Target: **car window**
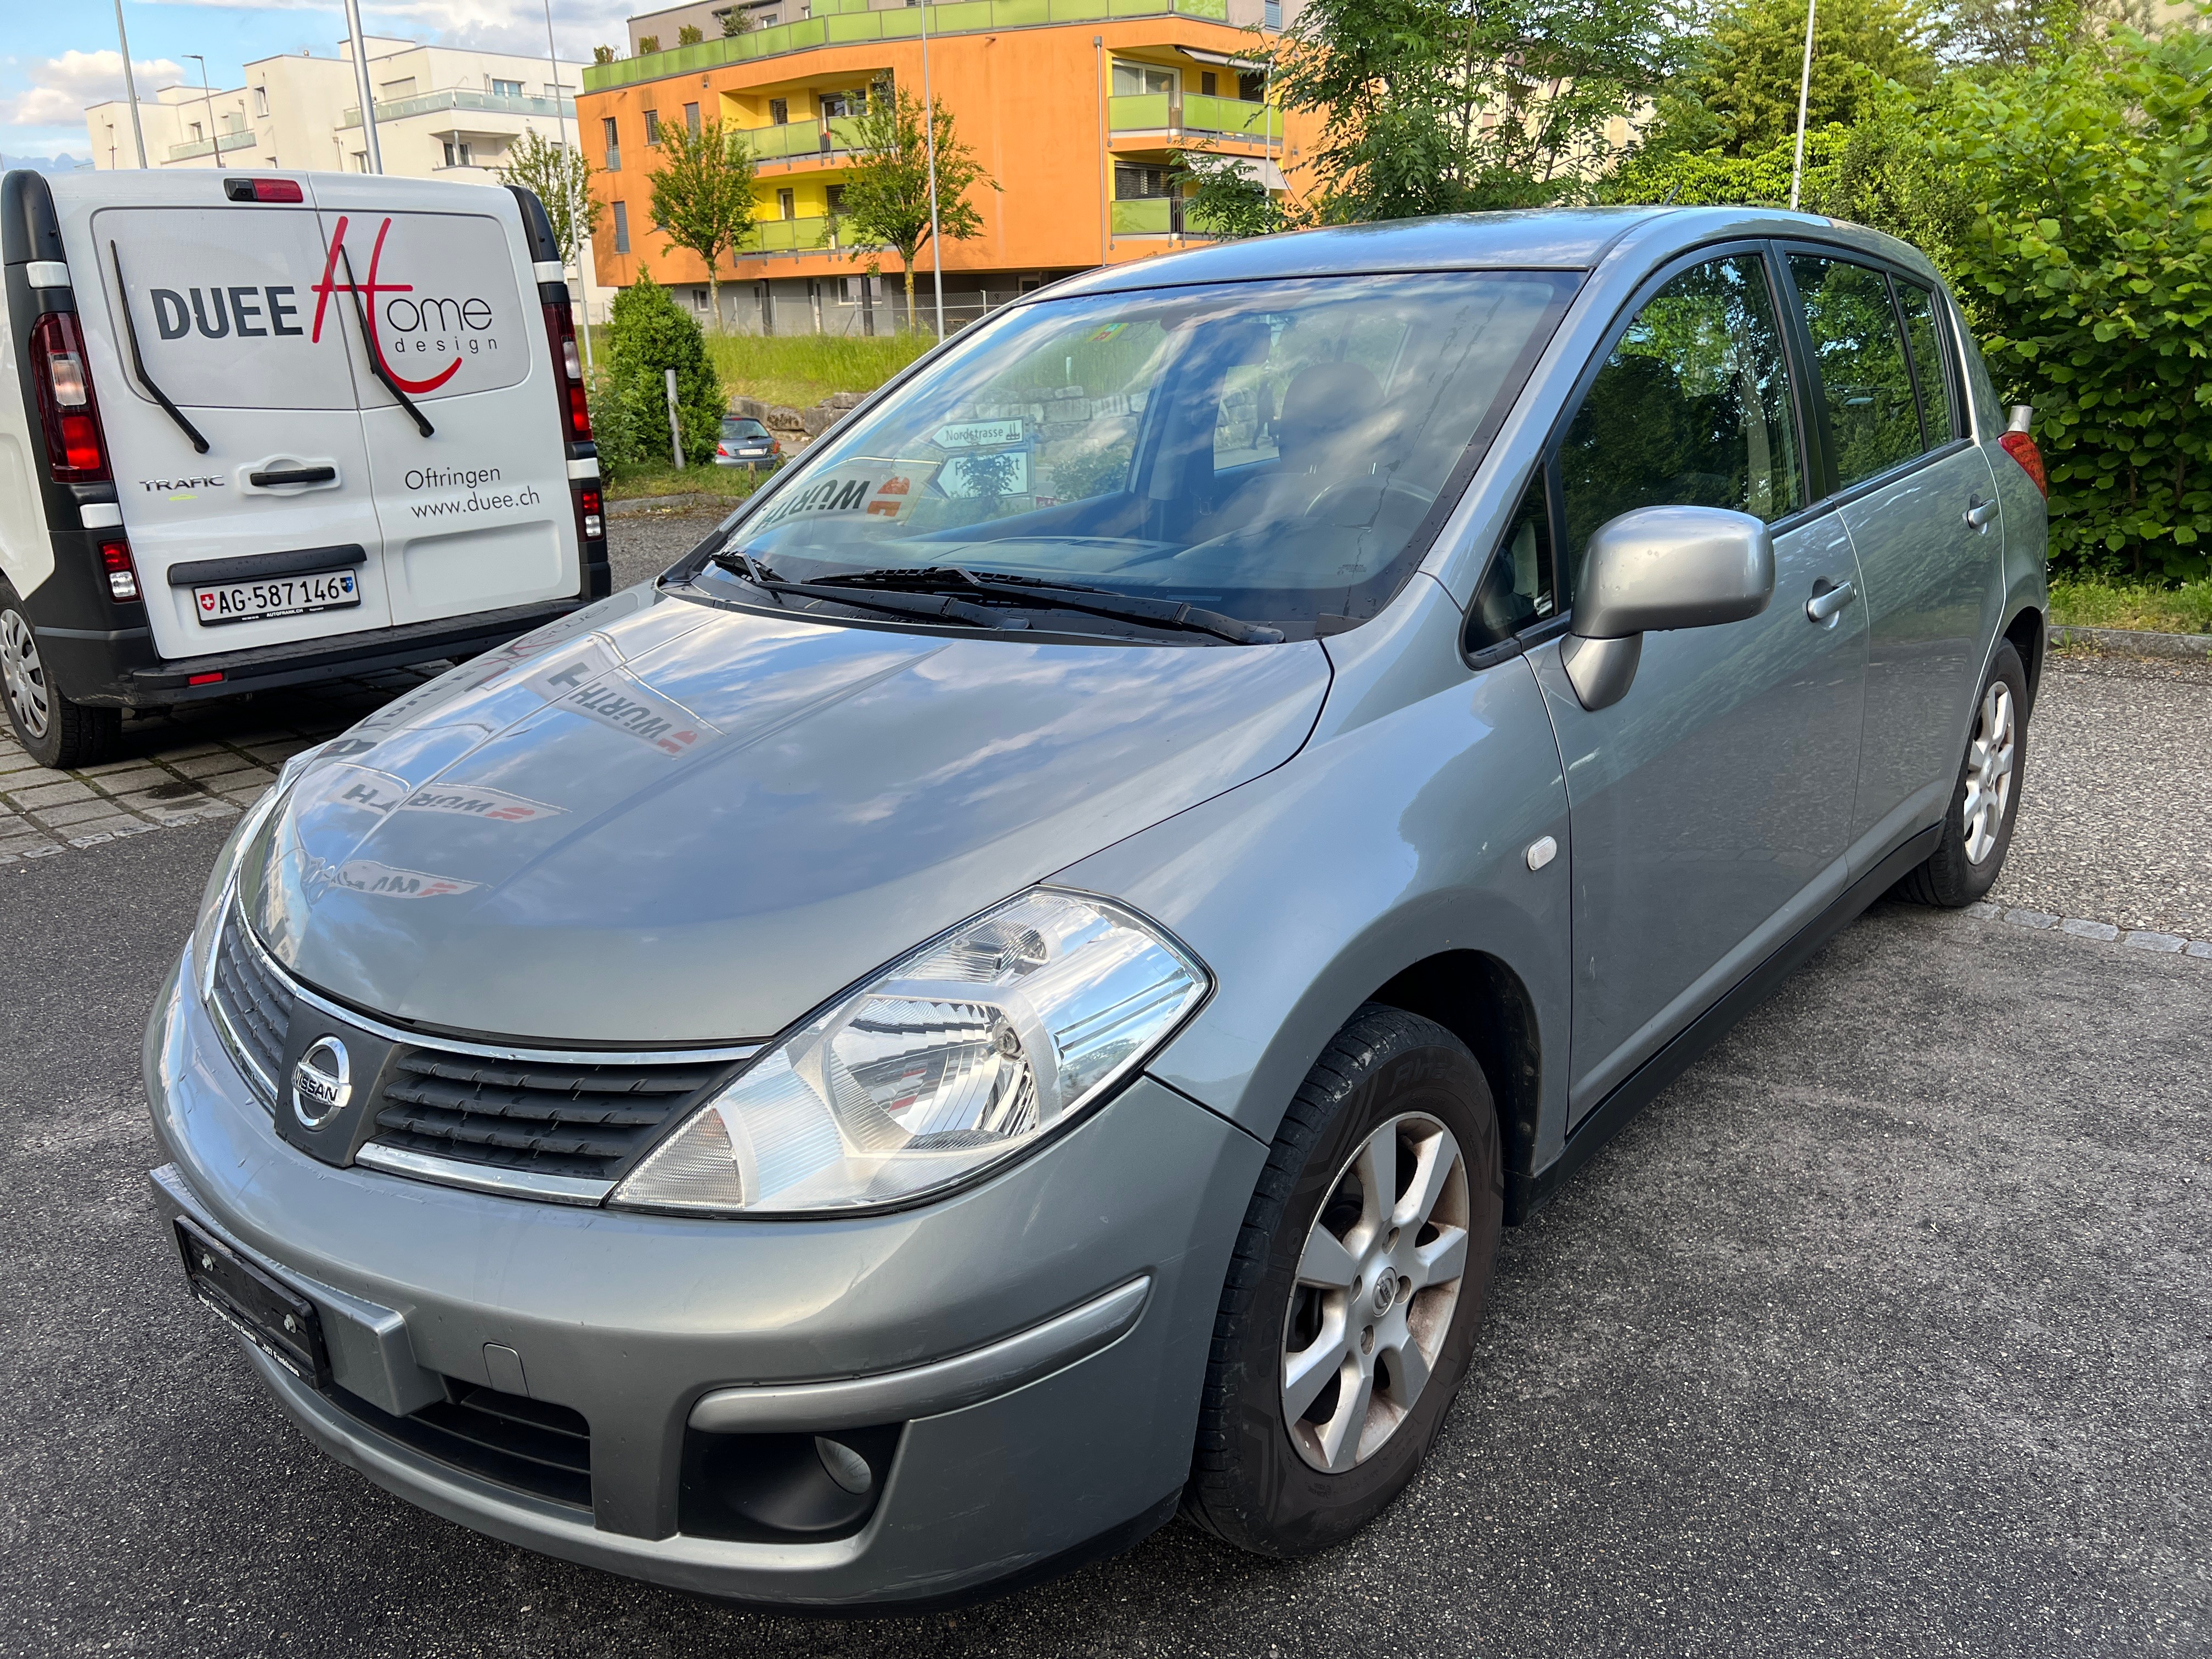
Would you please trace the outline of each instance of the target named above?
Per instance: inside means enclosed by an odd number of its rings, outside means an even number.
[[[767,429],[759,421],[748,417],[726,418],[721,423],[721,435],[725,437],[749,438],[767,436]]]
[[[1846,488],[1907,460],[1923,449],[1922,433],[1902,339],[1887,278],[1880,270],[1844,260],[1793,254],[1790,260],[1819,370],[1841,487]]]
[[[1395,591],[1417,551],[1415,539],[1486,426],[1501,416],[1579,280],[1563,272],[1477,271],[1194,285],[1026,303],[974,327],[890,398],[809,448],[781,485],[734,526],[746,550],[781,575],[814,578],[851,569],[963,567],[1176,600],[1267,625],[1311,629],[1323,617],[1369,616]]]
[[[1960,429],[1954,411],[1953,382],[1942,348],[1938,320],[1941,315],[1931,293],[1919,285],[1899,281],[1896,287],[1920,394],[1927,448],[1932,449],[1951,441]]]
[[[1560,445],[1559,459],[1568,554],[1577,559],[1592,531],[1620,514],[1654,505],[1726,507],[1771,522],[1804,502],[1801,460],[1788,371],[1763,258],[1743,253],[1705,262],[1674,277],[1644,307],[1606,359]]]
[[[1558,603],[1546,475],[1540,468],[1530,483],[1478,587],[1468,616],[1467,641],[1469,650],[1499,643],[1557,613]]]

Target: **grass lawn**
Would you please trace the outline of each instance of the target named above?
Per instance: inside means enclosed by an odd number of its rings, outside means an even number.
[[[2061,577],[2051,580],[2051,620],[2058,624],[2179,634],[2212,634],[2212,580],[2197,580],[2174,589],[2149,586],[2073,580]]]
[[[871,392],[934,343],[932,335],[922,333],[869,337],[799,335],[769,337],[738,334],[707,335],[709,354],[729,393],[804,410],[836,392]],[[592,347],[603,363],[610,349],[607,327],[599,325],[592,330]]]
[[[710,495],[732,501],[744,499],[771,475],[739,467],[706,466],[678,470],[665,465],[626,465],[614,471],[605,482],[605,495],[611,501],[679,495]]]

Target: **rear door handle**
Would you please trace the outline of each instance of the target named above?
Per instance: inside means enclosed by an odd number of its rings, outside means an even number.
[[[1831,585],[1820,586],[1806,605],[1805,611],[1808,620],[1820,624],[1829,624],[1856,597],[1855,586],[1848,580]]]
[[[1965,524],[1978,532],[1984,531],[1998,513],[1998,505],[1994,500],[1984,502],[1978,493],[1970,497],[1969,506],[1963,514]]]
[[[271,469],[250,472],[248,482],[254,486],[262,489],[290,485],[308,485],[334,482],[337,476],[336,467],[327,465]]]

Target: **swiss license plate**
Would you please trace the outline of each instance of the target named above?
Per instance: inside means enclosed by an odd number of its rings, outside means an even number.
[[[319,1387],[330,1380],[329,1361],[319,1315],[313,1304],[244,1258],[189,1218],[179,1217],[173,1224],[187,1279],[195,1297],[228,1325],[301,1380]]]
[[[195,586],[192,591],[197,617],[202,625],[213,625],[300,615],[359,605],[360,594],[356,574],[349,569],[273,577],[260,581]]]

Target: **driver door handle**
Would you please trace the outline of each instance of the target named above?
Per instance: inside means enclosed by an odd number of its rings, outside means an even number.
[[[1820,588],[1807,603],[1805,610],[1808,619],[1816,623],[1828,623],[1856,598],[1855,586],[1848,580]]]
[[[1993,500],[1985,502],[1978,493],[1971,495],[1969,504],[1963,515],[1965,524],[1978,532],[1984,531],[1998,512],[1998,503]]]

